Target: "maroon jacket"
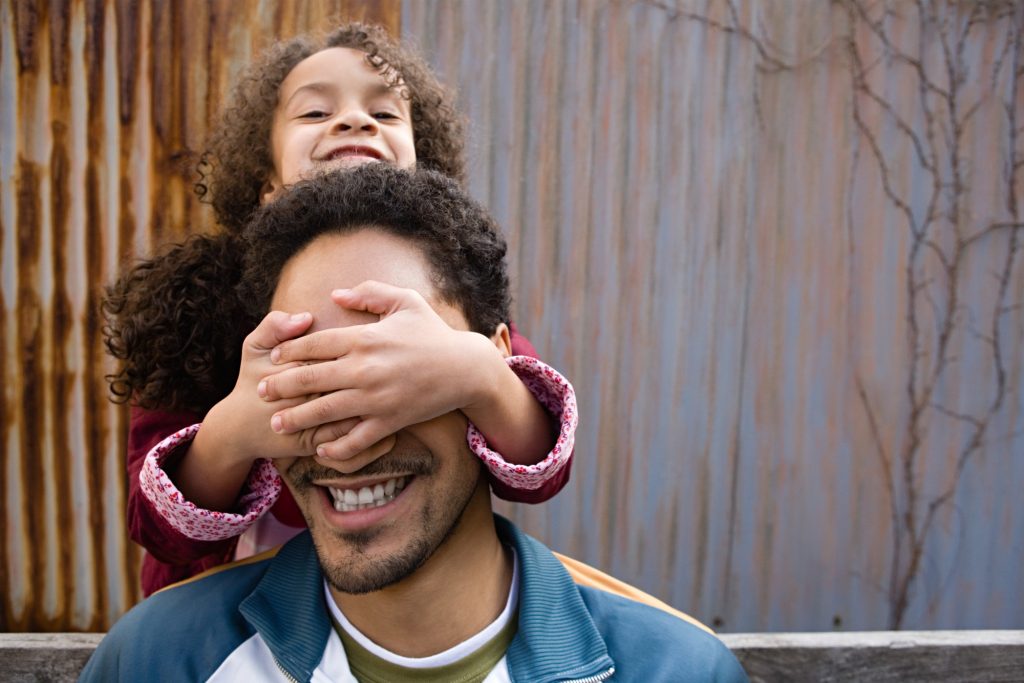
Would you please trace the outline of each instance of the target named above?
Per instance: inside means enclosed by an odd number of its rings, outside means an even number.
[[[209,568],[223,564],[231,560],[237,538],[214,541],[198,541],[185,536],[164,519],[143,493],[139,481],[139,474],[147,454],[158,443],[175,432],[202,421],[203,416],[197,413],[150,410],[134,407],[131,413],[128,442],[127,465],[129,487],[127,516],[130,538],[146,548],[142,569],[141,581],[144,594],[148,595],[172,583],[189,578]],[[489,475],[492,491],[501,498],[515,502],[538,503],[548,500],[561,490],[569,479],[572,454],[560,471],[536,490],[515,489]],[[282,523],[298,528],[305,527],[305,522],[289,490],[285,488],[270,512]],[[537,357],[535,348],[510,325],[513,354]],[[183,455],[184,449],[170,456],[163,467],[170,469],[174,458]]]

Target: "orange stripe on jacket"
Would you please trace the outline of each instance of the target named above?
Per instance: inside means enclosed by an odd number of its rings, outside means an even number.
[[[714,631],[696,619],[672,607],[660,600],[636,588],[586,564],[553,551],[555,556],[563,565],[577,584],[602,590],[661,610],[679,618],[713,635]]]

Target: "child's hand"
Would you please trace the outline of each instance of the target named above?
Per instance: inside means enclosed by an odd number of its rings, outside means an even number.
[[[301,444],[301,435],[287,438],[272,433],[269,424],[270,416],[281,407],[298,403],[301,399],[292,399],[272,406],[258,397],[257,383],[268,373],[283,367],[274,365],[269,358],[271,350],[280,342],[304,333],[313,321],[309,313],[290,315],[280,312],[271,312],[244,341],[238,379],[231,393],[210,409],[183,459],[167,471],[184,496],[201,507],[218,510],[232,509],[254,459],[313,453],[313,443]]]
[[[202,433],[213,427],[223,456],[249,463],[258,458],[270,458],[312,454],[314,446],[307,443],[304,449],[299,435],[287,437],[274,433],[270,427],[270,419],[276,411],[299,403],[308,397],[294,397],[272,404],[260,396],[260,381],[269,374],[302,365],[294,362],[285,366],[276,365],[270,361],[271,351],[280,343],[304,333],[313,321],[310,313],[287,314],[279,311],[273,311],[265,316],[258,326],[244,340],[238,377],[233,391],[212,409],[204,421]]]
[[[270,312],[244,341],[238,379],[232,393],[213,409],[218,411],[221,448],[249,464],[257,458],[275,458],[314,455],[316,448],[315,429],[307,429],[286,433],[273,429],[273,417],[277,411],[317,398],[318,394],[307,394],[286,398],[272,399],[267,396],[266,384],[263,380],[283,371],[297,369],[308,365],[302,362],[275,364],[270,359],[271,352],[280,343],[298,336],[308,329],[313,317],[308,312],[289,316],[283,312]],[[320,428],[339,435],[348,433],[359,421],[358,416],[324,424]],[[359,457],[360,467],[391,448],[370,448],[364,457]],[[208,414],[204,427],[211,421]]]
[[[273,424],[283,434],[313,429],[312,439],[321,457],[345,460],[403,428],[470,405],[480,397],[487,380],[486,367],[499,372],[508,371],[496,347],[483,335],[453,329],[437,314],[418,292],[368,280],[351,290],[336,290],[331,296],[339,306],[380,315],[380,322],[323,330],[279,344],[273,353],[274,362],[284,369],[263,379],[266,399],[276,401],[296,400],[315,393],[322,396],[282,409],[279,403]],[[352,418],[358,416],[362,419],[350,428]],[[322,362],[295,366],[312,361]]]

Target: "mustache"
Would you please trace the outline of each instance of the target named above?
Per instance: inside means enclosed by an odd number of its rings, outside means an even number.
[[[352,474],[344,474],[335,469],[324,466],[311,457],[300,458],[289,467],[286,474],[293,485],[297,487],[310,487],[315,485],[314,481],[328,479],[333,480],[373,476],[431,475],[437,468],[436,459],[428,450],[397,453],[393,451],[369,463]]]

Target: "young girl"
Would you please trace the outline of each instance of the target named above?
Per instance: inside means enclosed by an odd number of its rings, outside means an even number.
[[[125,363],[110,385],[116,399],[133,401],[128,447],[130,537],[147,549],[141,580],[146,594],[212,566],[274,546],[298,532],[304,523],[268,459],[312,453],[350,472],[391,449],[390,433],[451,410],[462,410],[473,424],[467,436],[472,450],[485,461],[494,492],[510,501],[537,502],[551,498],[567,481],[576,417],[571,385],[537,359],[530,343],[513,331],[513,356],[507,363],[472,334],[450,330],[421,299],[373,282],[333,295],[337,305],[380,314],[380,323],[302,336],[313,320],[303,311],[273,312],[261,322],[248,317],[234,292],[246,248],[238,237],[251,212],[297,180],[325,169],[369,163],[427,167],[461,180],[464,176],[462,126],[450,96],[421,59],[390,39],[382,29],[351,23],[318,42],[302,37],[274,46],[244,74],[212,137],[199,193],[210,197],[222,233],[194,237],[133,268],[112,287],[104,304],[108,350]]]

